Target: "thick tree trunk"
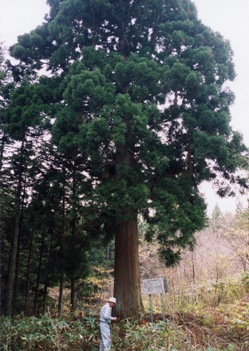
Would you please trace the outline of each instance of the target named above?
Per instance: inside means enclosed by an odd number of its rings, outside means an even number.
[[[139,259],[138,248],[138,227],[137,220],[128,220],[119,224],[115,239],[115,262],[114,285],[114,295],[117,299],[117,304],[115,310],[120,318],[125,318],[132,317],[136,319],[140,319],[143,307],[140,284]]]

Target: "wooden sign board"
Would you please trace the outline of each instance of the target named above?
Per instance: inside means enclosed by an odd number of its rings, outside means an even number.
[[[166,292],[167,292],[168,288],[167,286],[167,282],[165,278],[157,278],[153,279],[147,279],[142,281],[142,293],[145,294],[149,295],[154,294],[160,294]]]

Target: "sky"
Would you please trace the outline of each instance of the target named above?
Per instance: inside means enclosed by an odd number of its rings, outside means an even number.
[[[229,85],[235,94],[236,99],[234,104],[231,108],[231,126],[242,134],[244,139],[244,143],[249,147],[249,111],[248,107],[249,99],[249,47],[249,38],[248,40],[249,26],[248,16],[249,12],[249,0],[193,0],[198,10],[198,16],[202,22],[213,30],[219,32],[225,39],[230,41],[231,46],[234,53],[234,58],[235,68],[237,75],[234,81]],[[247,201],[248,195],[244,197],[237,196],[233,198],[220,199],[215,193],[210,184],[205,183],[201,189],[205,192],[206,201],[208,202],[208,213],[211,214],[216,203],[223,212],[235,212],[237,205],[247,206]]]
[[[248,37],[249,29],[249,23],[248,19],[249,9],[249,0],[193,0],[198,10],[198,16],[202,22],[213,30],[219,32],[225,39],[230,41],[231,46],[234,52],[234,62],[237,75],[234,82],[230,83],[230,87],[235,94],[236,100],[234,104],[231,108],[231,124],[233,128],[243,134],[245,144],[249,147],[249,109],[247,108],[249,101],[249,90],[248,86],[249,82],[249,41]],[[45,0],[0,0],[0,40],[7,47],[13,44],[17,41],[17,36],[29,32],[44,21],[44,17],[48,10]],[[204,184],[201,189],[205,194],[206,201],[208,202],[208,213],[210,214],[217,203],[223,212],[233,212],[239,202],[246,203],[245,200],[238,197],[227,199],[220,199],[216,196],[210,184]]]

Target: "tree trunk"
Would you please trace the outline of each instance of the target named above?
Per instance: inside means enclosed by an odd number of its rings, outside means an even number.
[[[60,273],[60,282],[59,291],[58,308],[58,318],[61,319],[63,314],[63,299],[64,283],[64,273],[63,268]]]
[[[20,253],[21,247],[21,240],[20,238],[22,234],[22,225],[23,203],[22,205],[20,219],[20,225],[18,238],[17,251],[15,269],[15,279],[14,283],[13,302],[13,307],[15,310],[15,302],[19,301],[18,300],[18,295],[19,285],[18,283],[20,280],[19,274],[20,270],[20,257],[21,251]]]
[[[46,266],[46,270],[44,286],[43,299],[43,315],[46,311],[47,295],[49,283],[49,276],[50,268],[52,253],[53,235],[53,229],[50,230],[52,231],[50,237],[49,251],[48,258]]]
[[[70,298],[71,304],[71,310],[72,316],[75,316],[76,308],[76,281],[75,277],[72,277],[71,280],[71,294]]]
[[[26,314],[27,312],[28,301],[30,286],[30,282],[31,266],[31,262],[33,246],[34,232],[32,231],[29,245],[28,256],[26,271],[26,277],[25,282],[26,280],[25,295],[25,306],[24,308]]]
[[[37,273],[35,290],[34,305],[34,311],[33,309],[34,316],[37,316],[38,306],[39,291],[40,285],[41,276],[42,264],[43,256],[44,252],[45,234],[43,231],[41,246],[40,247],[38,266]]]
[[[139,265],[138,242],[138,225],[137,220],[127,220],[127,221],[120,223],[117,230],[115,240],[115,262],[114,285],[114,295],[117,299],[117,304],[115,309],[120,318],[125,318],[132,317],[136,319],[140,318],[143,311],[143,306],[141,293]]]
[[[5,132],[3,132],[3,135],[1,140],[0,149],[0,170],[2,169],[3,161],[4,149],[7,138],[5,134]]]
[[[72,201],[72,213],[73,217],[71,221],[71,229],[72,245],[73,249],[75,248],[76,244],[76,224],[77,212],[76,203],[77,199],[76,190],[76,166],[74,166],[73,171],[73,184],[72,190],[73,188]],[[71,277],[71,294],[70,298],[71,302],[71,312],[73,316],[75,316],[76,306],[76,285],[75,270],[75,266]]]
[[[15,227],[12,242],[10,256],[8,271],[8,279],[6,291],[6,314],[11,316],[12,312],[13,303],[14,291],[15,277],[16,269],[16,265],[18,246],[18,241],[20,230],[20,220],[21,216],[20,209],[20,205],[18,201],[17,205],[15,221]]]
[[[2,255],[0,254],[0,317],[2,316],[3,312],[3,300],[2,293],[3,289],[2,282],[3,284],[2,271],[3,266],[2,263]],[[1,254],[2,252],[2,235],[1,224],[1,220],[0,223],[0,252]],[[1,206],[0,208],[0,219],[1,217]]]
[[[23,187],[22,180],[22,169],[18,175],[18,181],[16,193],[16,208],[14,228],[10,254],[9,261],[8,274],[8,278],[6,290],[6,314],[11,315],[12,313],[14,296],[14,292],[16,276],[16,267],[18,251],[18,246],[20,231],[21,216],[22,208],[22,202],[23,198],[21,195]],[[23,154],[25,139],[23,139],[20,151],[21,158],[20,165],[21,170],[24,163]]]
[[[66,223],[65,216],[65,177],[64,179],[63,190],[62,209],[62,224],[60,242],[60,254],[62,262],[61,261],[60,274],[60,284],[59,289],[58,308],[58,318],[62,319],[63,309],[63,299],[64,285],[65,261],[64,253],[65,249],[65,221]],[[65,176],[65,170],[63,169],[64,178]]]

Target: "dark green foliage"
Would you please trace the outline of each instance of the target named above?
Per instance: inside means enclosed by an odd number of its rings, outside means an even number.
[[[244,153],[246,149],[239,134],[231,130],[229,109],[234,100],[233,94],[227,86],[227,81],[234,79],[233,53],[228,42],[198,21],[195,5],[187,0],[129,0],[51,0],[46,22],[28,34],[20,36],[17,43],[9,50],[20,63],[11,67],[18,86],[12,95],[9,107],[8,134],[13,141],[21,141],[23,146],[19,154],[13,156],[13,170],[18,156],[22,161],[22,167],[14,176],[29,182],[20,182],[18,197],[23,196],[24,201],[20,202],[19,212],[24,214],[38,205],[43,210],[33,212],[41,226],[36,225],[36,234],[43,244],[38,249],[40,256],[38,286],[44,280],[57,282],[60,276],[61,287],[65,272],[73,287],[78,277],[85,277],[88,271],[87,262],[90,243],[96,245],[111,240],[122,223],[136,221],[140,214],[149,225],[147,236],[148,240],[158,239],[161,245],[161,255],[169,266],[179,261],[182,249],[194,246],[194,233],[205,226],[205,204],[198,188],[202,181],[214,181],[221,196],[233,194],[233,185],[247,186],[246,181],[237,174],[237,170],[245,164]],[[24,223],[19,235],[30,236],[28,225]],[[9,172],[9,179],[5,178],[5,188],[12,177]],[[42,267],[45,260],[49,271]]]

